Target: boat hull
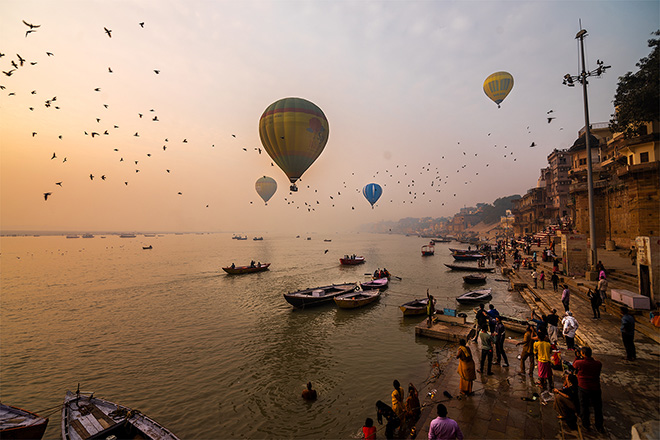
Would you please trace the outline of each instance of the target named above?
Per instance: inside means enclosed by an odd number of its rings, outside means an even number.
[[[483,254],[452,254],[452,256],[455,260],[460,261],[475,261],[481,259],[485,257]]]
[[[312,288],[290,293],[287,293],[283,295],[286,301],[293,306],[301,309],[318,306],[333,302],[334,298],[340,295],[355,291],[357,288],[357,284],[353,283],[334,285]]]
[[[343,265],[357,265],[362,264],[366,261],[364,257],[358,257],[354,258],[340,258],[340,264]]]
[[[263,264],[259,266],[238,266],[233,268],[231,267],[223,267],[222,269],[229,274],[233,275],[259,272],[269,270],[270,263],[266,263],[268,264]]]
[[[495,268],[489,267],[479,267],[469,266],[459,265],[449,264],[445,263],[444,265],[449,268],[453,270],[463,271],[482,272],[493,272]]]
[[[109,438],[113,435],[117,438],[141,438],[155,440],[178,440],[178,438],[167,429],[152,419],[139,412],[118,404],[91,395],[67,391],[62,409],[61,432],[63,440],[81,440],[89,438]]]
[[[49,419],[40,416],[32,412],[8,405],[0,404],[0,439],[41,439],[45,432]]]
[[[386,278],[382,278],[378,279],[374,279],[374,280],[363,283],[360,284],[362,289],[364,290],[377,289],[383,290],[387,289],[389,282],[390,281]]]
[[[485,289],[483,290],[479,290],[468,292],[456,298],[457,301],[462,304],[477,303],[488,300],[492,298],[491,289]]]
[[[422,299],[417,299],[403,304],[399,307],[405,317],[406,316],[425,315],[427,312],[427,307],[428,301],[427,297]]]
[[[487,278],[486,275],[467,275],[463,277],[465,283],[472,284],[481,284],[486,283]]]
[[[362,307],[372,303],[378,300],[381,293],[377,288],[372,290],[367,290],[360,292],[351,292],[334,297],[334,301],[337,306],[344,309],[352,309]]]

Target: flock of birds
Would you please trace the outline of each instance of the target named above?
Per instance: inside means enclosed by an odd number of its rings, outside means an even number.
[[[374,171],[371,177],[383,187],[383,199],[389,199],[389,203],[413,204],[434,202],[433,193],[441,193],[440,199],[445,201],[449,197],[456,197],[460,194],[454,190],[443,193],[443,186],[454,183],[451,187],[455,188],[457,181],[462,181],[465,186],[470,185],[479,172],[491,166],[490,162],[479,162],[479,152],[463,147],[458,141],[455,147],[444,150],[444,155],[440,155],[437,163],[428,162],[415,171],[405,163]],[[299,200],[304,197],[297,196],[298,203],[291,197],[293,193],[284,196],[283,201],[300,209],[312,212],[321,205],[330,205],[334,208],[340,197],[354,192],[361,193],[365,174],[352,172],[343,182],[341,189],[331,192],[315,190],[307,193],[313,197],[306,200]],[[83,134],[93,139],[109,136],[119,130],[119,125],[114,123],[104,126],[105,118],[95,116],[93,120],[97,124],[95,128],[82,130]],[[156,153],[147,153],[143,158],[127,157],[117,147],[112,150],[117,154],[116,161],[134,165],[135,174],[140,173],[144,161],[150,159]],[[10,61],[12,68],[1,71],[7,79],[26,66],[34,66],[38,61],[29,61],[17,53],[15,58]],[[147,111],[137,111],[134,116],[140,120],[156,123],[161,121],[153,108]],[[511,162],[517,162],[514,150],[507,145],[500,147],[496,144],[492,144],[492,148],[501,148],[502,159],[506,159]],[[56,95],[43,101],[44,108],[59,110],[59,101]],[[28,27],[25,38],[41,29],[41,25],[23,22]],[[172,144],[165,136],[158,150],[164,155]],[[239,147],[245,152],[255,152],[260,156],[263,150],[259,147]],[[549,110],[546,115],[548,125],[556,118],[553,110]],[[48,201],[54,194],[54,189],[43,192],[44,201]],[[112,39],[114,31],[104,26],[103,31],[108,38]],[[510,167],[511,164],[500,162],[492,164],[496,167]],[[102,181],[109,180],[111,176],[102,173],[98,178]],[[53,152],[49,160],[53,161],[60,158],[57,152]],[[355,210],[356,203],[355,198],[350,198],[351,209]],[[54,183],[57,189],[64,187],[62,180]],[[88,175],[91,182],[97,177],[93,171]],[[112,67],[107,67],[107,74],[114,74]],[[152,69],[155,75],[159,75],[162,69]],[[141,29],[145,28],[145,22],[136,23]],[[136,138],[140,138],[140,132],[136,131],[132,136]],[[62,156],[61,163],[67,163],[67,156]],[[168,174],[172,173],[172,168],[167,168],[163,171]],[[47,57],[56,56],[51,52],[45,51]],[[94,87],[93,92],[101,92],[101,87]],[[528,148],[533,148],[538,145],[532,141]],[[128,186],[130,181],[122,179],[124,186]],[[189,141],[185,138],[179,142],[185,145]],[[104,103],[102,109],[108,109],[110,104]],[[10,91],[7,96],[14,96],[16,92]],[[30,106],[28,111],[35,111],[35,106]],[[32,131],[32,137],[38,136],[38,132]],[[36,95],[38,91],[32,90],[30,95]],[[281,172],[273,169],[274,176]],[[59,134],[58,139],[63,141],[63,135]],[[231,134],[232,139],[237,139],[236,134]],[[178,190],[177,195],[182,196],[183,192]],[[5,90],[5,86],[0,84],[0,89]],[[0,58],[4,57],[5,53],[0,53]],[[531,134],[529,125],[526,131]],[[318,163],[324,159],[319,157]],[[271,160],[270,165],[276,167]]]

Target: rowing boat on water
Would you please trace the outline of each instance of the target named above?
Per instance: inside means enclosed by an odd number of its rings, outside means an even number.
[[[29,411],[16,407],[0,403],[0,439],[42,439],[49,420]]]
[[[350,256],[346,255],[342,258],[340,258],[340,264],[343,265],[357,265],[365,263],[366,259],[362,256]]]
[[[485,283],[487,278],[487,276],[483,274],[470,274],[463,277],[465,283],[472,284],[478,284]]]
[[[284,294],[285,300],[295,307],[300,308],[304,308],[316,306],[331,302],[337,296],[357,290],[357,283],[347,283],[306,289],[294,292]]]
[[[402,312],[404,316],[422,315],[427,313],[428,298],[421,299],[416,299],[412,301],[403,304],[399,307]]]
[[[389,281],[387,277],[376,279],[366,282],[360,284],[362,289],[364,290],[375,289],[385,290],[388,286]]]
[[[477,253],[473,253],[459,254],[455,253],[451,255],[455,260],[460,261],[475,261],[481,259],[485,257],[485,255]]]
[[[233,266],[223,267],[222,269],[229,274],[243,274],[259,272],[263,271],[268,270],[271,263],[265,263],[267,264],[262,264],[246,266],[237,266],[231,267]]]
[[[113,438],[121,439],[174,440],[179,440],[174,434],[154,420],[136,410],[96,397],[91,394],[67,391],[65,397],[62,410],[61,431],[62,440],[107,439]]]
[[[484,289],[478,290],[468,292],[461,295],[455,299],[460,303],[471,303],[485,301],[491,299],[492,297],[491,293],[493,289]]]
[[[345,309],[351,309],[361,307],[371,303],[379,299],[381,292],[377,289],[370,290],[366,290],[359,292],[350,292],[334,297],[334,301],[338,307]]]

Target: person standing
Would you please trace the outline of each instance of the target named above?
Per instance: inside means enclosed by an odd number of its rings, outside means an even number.
[[[480,368],[479,373],[482,373],[484,366],[485,359],[488,358],[487,368],[487,375],[493,375],[492,370],[493,346],[492,336],[488,332],[486,327],[481,327],[479,334],[479,346],[481,350]]]
[[[547,317],[547,324],[548,336],[550,340],[551,344],[556,345],[558,341],[558,329],[559,317],[556,309],[552,309],[552,311]]]
[[[545,275],[544,270],[541,270],[540,274],[539,275],[539,280],[541,284],[541,289],[544,289],[545,283]]]
[[[553,272],[553,273],[551,276],[551,281],[553,286],[553,290],[554,292],[558,292],[558,287],[559,277],[557,273],[558,272]]]
[[[428,440],[443,440],[456,439],[461,440],[464,438],[461,430],[456,421],[446,416],[448,415],[447,408],[441,402],[437,407],[437,417],[430,422]]]
[[[601,271],[601,273],[599,277],[600,278],[597,286],[598,292],[601,298],[601,304],[605,304],[606,298],[607,300],[607,295],[606,293],[608,285],[608,281],[607,279],[604,271]]]
[[[542,390],[546,390],[546,385],[549,390],[554,389],[553,376],[551,365],[551,359],[552,351],[551,346],[546,335],[540,332],[538,341],[534,343],[533,350],[538,362],[538,375],[540,382],[540,386]]]
[[[391,394],[392,405],[392,409],[399,418],[401,420],[403,420],[405,411],[404,402],[404,393],[405,393],[398,380],[395,379],[393,382],[394,389]]]
[[[564,291],[563,289],[561,300],[564,306],[565,310],[565,311],[569,311],[570,297],[570,291],[567,284],[563,284]]]
[[[590,407],[593,406],[594,410],[595,426],[598,431],[604,433],[602,406],[602,399],[600,381],[600,376],[602,369],[602,363],[592,357],[592,349],[587,346],[582,348],[583,359],[579,359],[573,362],[573,366],[576,372],[578,383],[578,392],[580,407],[580,415],[584,429],[590,429]]]
[[[492,334],[493,333],[496,323],[496,319],[499,315],[500,316],[499,312],[495,307],[493,304],[489,304],[489,310],[486,312],[489,318],[488,323],[489,330]]]
[[[531,276],[533,280],[534,284],[534,288],[537,288],[537,284],[538,274],[535,269],[534,269],[531,274]]]
[[[591,308],[592,308],[593,315],[592,319],[600,319],[600,312],[599,308],[601,304],[601,297],[599,292],[597,289],[594,293],[590,288],[586,296],[590,299]]]
[[[489,319],[489,315],[485,310],[483,302],[476,311],[475,321],[477,322],[477,332],[475,336],[474,341],[478,341],[479,335],[479,330],[484,327],[488,327]]]
[[[533,348],[534,341],[532,333],[532,326],[528,324],[527,328],[523,336],[523,341],[517,344],[517,346],[523,345],[523,347],[520,358],[520,370],[521,370],[519,374],[524,376],[525,372],[525,360],[530,357],[529,376],[533,376],[534,369]]]
[[[433,296],[429,294],[429,289],[427,289],[427,326],[428,328],[432,327],[433,316],[435,313],[435,305],[434,303],[435,301]]]
[[[419,419],[421,415],[421,407],[416,387],[411,383],[409,383],[408,392],[408,397],[405,404],[406,410],[406,414],[405,419],[409,426],[414,426]]]
[[[456,357],[459,359],[458,373],[460,377],[460,392],[468,396],[472,394],[473,382],[476,378],[475,365],[471,351],[465,339],[460,339],[458,352]]]
[[[620,329],[624,346],[626,353],[626,360],[631,361],[636,360],[636,350],[634,342],[635,324],[635,320],[633,316],[629,314],[628,308],[624,306],[621,306],[620,310],[622,314],[621,327]]]
[[[506,353],[504,349],[504,343],[506,335],[506,329],[503,324],[501,316],[496,316],[496,322],[494,331],[496,340],[496,353],[497,357],[495,365],[499,365],[502,357],[504,361],[503,367],[509,367],[508,359]]]
[[[565,316],[562,320],[563,330],[563,334],[566,341],[567,349],[570,351],[574,350],[575,347],[574,342],[575,335],[577,330],[579,326],[578,321],[572,316],[572,312],[566,310]]]

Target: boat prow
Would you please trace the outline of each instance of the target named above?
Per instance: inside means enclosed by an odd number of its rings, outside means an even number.
[[[63,440],[105,439],[114,438],[135,438],[153,440],[179,440],[176,436],[157,422],[138,411],[94,396],[90,394],[67,391],[65,397],[62,410],[61,433]]]
[[[42,417],[35,413],[16,407],[0,403],[0,439],[41,439],[45,432],[49,419]]]

